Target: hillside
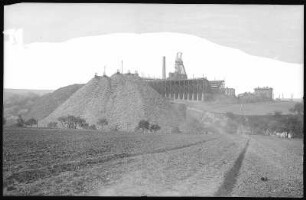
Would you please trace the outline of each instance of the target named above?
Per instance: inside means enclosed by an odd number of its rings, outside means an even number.
[[[7,93],[4,89],[3,104],[3,114],[6,120],[6,124],[10,125],[11,124],[15,123],[18,116],[19,115],[23,115],[27,114],[32,106],[35,105],[35,101],[41,97],[37,94],[33,93],[18,94],[14,93]]]
[[[192,108],[204,111],[219,113],[222,113],[231,112],[235,114],[254,115],[263,115],[272,114],[276,111],[279,111],[283,113],[281,114],[290,114],[289,109],[293,107],[293,106],[297,103],[293,101],[281,102],[273,101],[275,102],[265,102],[253,103],[243,104],[242,107],[242,111],[241,108],[241,104],[236,103],[220,102],[182,102],[184,101],[180,102],[183,103],[189,107]],[[181,101],[176,101],[179,102]]]
[[[42,119],[47,116],[53,111],[60,105],[64,102],[75,92],[83,86],[83,84],[73,84],[75,85],[71,85],[64,87],[60,88],[51,93],[45,95],[37,99],[29,111],[24,117],[25,119],[34,118],[39,120]]]
[[[54,92],[51,90],[40,90],[24,89],[14,89],[4,88],[3,95],[4,93],[4,99],[10,98],[13,95],[18,95],[27,96],[32,94],[36,94],[36,95],[40,96],[50,93]]]
[[[139,77],[132,75],[127,75],[115,74],[111,77],[93,77],[88,83],[75,93],[66,101],[56,109],[48,116],[39,122],[39,126],[46,126],[49,122],[56,121],[60,117],[70,115],[79,116],[85,119],[90,124],[97,124],[98,120],[104,118],[108,119],[108,128],[129,131],[134,131],[140,120],[147,120],[151,123],[157,123],[165,132],[170,132],[172,128],[180,126],[184,119],[183,114],[174,109],[168,101],[161,96],[145,82]]]

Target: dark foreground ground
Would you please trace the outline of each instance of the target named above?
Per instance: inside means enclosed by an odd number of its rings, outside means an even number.
[[[36,129],[17,129],[10,128],[3,131],[3,195],[103,195],[137,196],[141,195],[156,196],[226,196],[285,197],[303,197],[303,141],[295,139],[290,140],[264,136],[229,135],[221,131],[217,133],[200,135],[168,134],[131,134],[114,132],[108,133],[103,133],[96,131],[83,131]]]

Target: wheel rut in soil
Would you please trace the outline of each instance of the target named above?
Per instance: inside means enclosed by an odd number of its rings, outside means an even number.
[[[151,154],[162,153],[177,150],[186,148],[194,146],[201,144],[218,139],[220,138],[212,138],[212,139],[200,141],[195,143],[179,146],[178,147],[168,148],[159,149],[148,152],[138,153],[133,153],[129,154],[127,153],[115,154],[110,156],[103,160],[103,162],[105,162],[113,160],[120,158],[137,157],[135,156],[149,155]]]
[[[233,167],[226,173],[223,183],[214,195],[214,196],[223,197],[230,197],[231,195],[231,193],[236,183],[238,175],[239,172],[246,152],[249,144],[249,138],[244,148],[237,159],[236,160]]]

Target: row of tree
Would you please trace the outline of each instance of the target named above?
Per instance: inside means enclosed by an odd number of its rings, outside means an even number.
[[[20,127],[31,126],[31,127],[35,125],[37,126],[38,125],[38,121],[36,119],[32,118],[28,120],[24,120],[20,114],[17,119],[17,124],[16,122],[17,127]]]
[[[71,129],[81,128],[82,129],[96,129],[96,125],[95,124],[89,125],[89,123],[87,123],[85,119],[71,115],[67,115],[69,116],[63,116],[58,118],[58,120],[64,128],[65,127]],[[102,128],[107,125],[108,125],[108,123],[107,119],[103,118],[97,121],[97,125],[98,125]],[[56,127],[58,123],[54,122],[50,122],[49,125],[49,127]]]
[[[58,118],[58,120],[61,124],[63,128],[64,127],[70,129],[75,129],[79,128],[84,129],[89,129],[96,130],[96,126],[95,124],[89,125],[86,121],[85,119],[71,115],[66,115],[68,116],[63,116]],[[161,129],[160,125],[154,124],[150,124],[149,121],[145,120],[140,120],[136,129],[139,130],[146,131],[155,132]],[[24,127],[29,126],[33,127],[35,125],[39,126],[38,125],[38,121],[36,119],[32,118],[28,120],[24,120],[21,115],[19,115],[16,124],[17,127]],[[97,121],[97,125],[101,127],[102,128],[108,125],[108,123],[107,119],[103,118]],[[58,128],[58,122],[49,122],[47,125],[48,128]],[[3,126],[6,122],[6,120],[3,116]]]
[[[161,129],[161,127],[159,125],[155,124],[150,124],[149,121],[145,120],[141,120],[140,122],[139,120],[138,126],[136,128],[137,130],[140,129],[143,131],[148,131],[155,132]]]
[[[29,126],[33,127],[34,125],[38,126],[38,121],[36,119],[32,118],[28,120],[24,120],[21,115],[19,115],[16,121],[16,122],[15,126],[20,127],[24,127]],[[3,122],[2,125],[5,125],[6,124],[6,120],[4,116],[3,118]]]
[[[238,128],[242,126],[249,128],[251,132],[256,134],[260,133],[262,134],[268,132],[266,131],[272,132],[276,131],[277,132],[289,132],[293,133],[294,137],[303,137],[304,117],[304,107],[303,103],[296,103],[290,110],[291,114],[287,115],[284,115],[280,112],[276,111],[273,115],[259,116],[246,116],[236,115],[232,113],[226,113],[228,120],[226,126],[226,128],[229,133],[233,133],[237,132]]]

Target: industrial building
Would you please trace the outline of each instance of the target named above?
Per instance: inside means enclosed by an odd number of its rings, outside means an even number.
[[[235,96],[235,88],[225,88],[225,84],[224,80],[218,80],[210,81],[205,78],[198,78],[188,79],[184,64],[182,58],[182,53],[178,52],[176,57],[175,64],[175,70],[172,74],[170,71],[168,78],[166,76],[166,57],[162,57],[162,79],[156,79],[144,78],[144,80],[148,82],[150,86],[163,96],[168,98],[175,99],[187,100],[200,101],[204,101],[211,100],[214,94],[222,94],[230,96]]]

